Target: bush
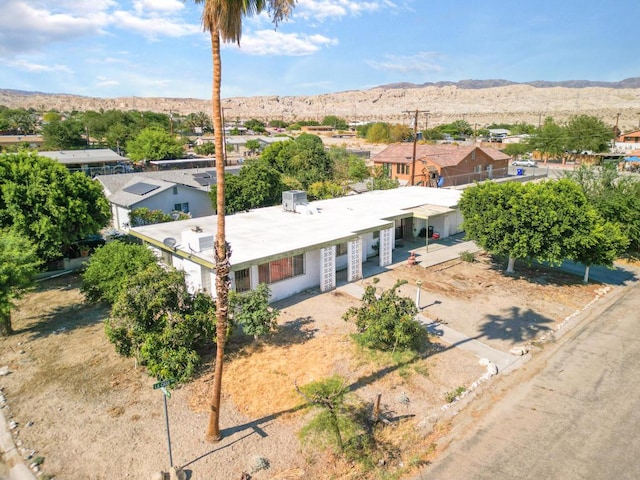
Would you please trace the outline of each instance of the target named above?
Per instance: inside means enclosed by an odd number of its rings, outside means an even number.
[[[475,260],[475,254],[471,252],[467,251],[464,251],[460,253],[460,258],[461,260],[466,262],[473,263]]]
[[[165,270],[154,264],[130,279],[114,303],[110,317],[105,323],[105,331],[108,338],[115,346],[117,352],[125,356],[133,356],[146,367],[149,374],[160,379],[173,379],[178,383],[186,381],[195,374],[201,361],[199,350],[211,344],[215,338],[215,304],[213,299],[205,293],[190,294],[186,285],[184,272],[175,270]]]
[[[415,318],[418,312],[416,305],[411,299],[399,296],[396,290],[407,281],[398,281],[392,289],[384,292],[377,298],[376,289],[372,284],[366,287],[360,308],[352,307],[342,316],[345,321],[351,320],[355,321],[358,331],[355,337],[356,342],[365,347],[380,350],[419,350],[423,343],[427,341],[427,335],[425,330]]]
[[[142,245],[127,243],[118,240],[114,240],[96,249],[90,260],[86,269],[82,275],[82,282],[81,290],[85,295],[86,299],[91,302],[97,302],[104,301],[110,304],[114,303],[130,278],[152,265],[157,265],[157,259],[149,249]]]

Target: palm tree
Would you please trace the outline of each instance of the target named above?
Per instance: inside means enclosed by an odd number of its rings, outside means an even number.
[[[223,366],[227,330],[230,259],[231,251],[226,241],[225,224],[225,198],[223,128],[220,87],[221,83],[221,60],[220,49],[221,41],[240,43],[242,31],[242,21],[244,17],[260,13],[265,10],[269,12],[275,25],[289,16],[296,0],[194,0],[196,4],[204,4],[202,18],[203,28],[210,33],[213,63],[212,114],[215,140],[217,188],[216,206],[217,214],[217,230],[214,248],[216,279],[216,340],[217,346],[212,395],[210,403],[210,411],[206,437],[207,441],[217,441],[221,439],[219,421]]]

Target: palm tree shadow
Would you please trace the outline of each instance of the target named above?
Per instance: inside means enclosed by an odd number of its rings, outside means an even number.
[[[201,460],[217,452],[230,447],[244,440],[252,435],[258,435],[262,438],[266,438],[268,434],[264,429],[279,417],[283,415],[291,414],[306,408],[306,404],[302,404],[295,407],[268,415],[264,417],[239,425],[238,425],[221,430],[222,440],[223,444],[206,452],[183,465],[182,468],[192,465]],[[243,435],[236,438],[230,438],[237,434],[245,431]],[[225,443],[225,439],[229,440]]]

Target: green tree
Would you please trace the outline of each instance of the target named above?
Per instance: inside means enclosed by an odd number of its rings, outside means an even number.
[[[239,293],[231,290],[229,300],[233,318],[235,324],[241,325],[245,334],[253,336],[255,341],[260,336],[266,335],[272,332],[277,326],[277,319],[280,312],[269,305],[271,293],[269,286],[265,283],[260,283],[256,288],[247,292]]]
[[[129,158],[135,161],[141,161],[160,160],[180,158],[184,157],[184,151],[182,143],[159,127],[148,127],[143,130],[134,138],[127,142],[127,154]]]
[[[389,129],[389,141],[392,143],[410,141],[413,137],[413,130],[409,127],[405,125],[397,124],[392,124]]]
[[[264,133],[266,130],[265,123],[256,119],[251,119],[244,122],[244,125],[247,129],[257,133]]]
[[[221,105],[221,62],[220,45],[221,41],[239,43],[241,39],[243,18],[267,10],[276,25],[289,15],[294,5],[294,0],[249,0],[241,2],[226,0],[193,0],[198,4],[204,4],[202,19],[204,29],[210,33],[213,69],[212,98],[212,114],[214,127],[216,152],[223,152],[223,113]],[[226,338],[220,333],[226,331],[228,310],[228,286],[230,269],[229,265],[230,250],[227,246],[225,224],[225,198],[224,165],[226,159],[216,159],[217,183],[217,225],[215,247],[216,273],[216,292],[217,344],[215,368],[209,418],[206,437],[210,441],[220,441],[219,417],[225,344]]]
[[[107,336],[121,355],[135,357],[141,364],[145,365],[150,375],[160,379],[174,379],[178,382],[184,382],[193,376],[200,364],[201,358],[197,351],[212,342],[215,328],[210,320],[214,309],[214,302],[208,294],[202,292],[194,294],[189,293],[185,278],[185,272],[173,269],[164,269],[154,262],[130,278],[120,292],[112,308],[109,319],[104,323]]]
[[[45,124],[42,133],[44,142],[42,148],[45,150],[63,150],[85,148],[87,144],[82,124],[77,119],[70,119],[66,120],[55,120]]]
[[[311,184],[308,188],[307,193],[310,200],[316,200],[343,197],[346,193],[346,188],[341,184],[331,181],[324,181],[322,182],[316,182]]]
[[[260,148],[260,143],[258,140],[254,139],[249,139],[251,140],[247,140],[245,147],[249,150],[251,155],[255,154]]]
[[[535,259],[553,264],[558,263],[572,256],[584,238],[589,236],[593,229],[592,211],[582,190],[573,182],[566,180],[522,184],[510,182],[502,183],[485,182],[464,191],[459,206],[464,219],[462,226],[468,238],[474,240],[486,250],[509,258],[507,272],[512,274],[516,259]]]
[[[342,118],[338,117],[334,115],[330,115],[324,117],[321,123],[324,126],[330,126],[337,130],[347,130],[348,126],[347,121]]]
[[[280,173],[266,162],[260,159],[247,161],[237,174],[225,173],[225,205],[227,213],[232,214],[250,209],[275,205],[281,202],[282,193],[285,189]],[[217,185],[212,185],[209,195],[214,203],[217,196]]]
[[[210,156],[215,154],[215,144],[213,143],[203,143],[205,144],[195,146],[194,148],[195,152],[199,155]]]
[[[527,143],[509,143],[506,147],[502,149],[503,153],[504,153],[512,157],[519,157],[523,155],[527,154],[531,152],[531,146]]]
[[[408,350],[417,351],[427,340],[426,332],[417,319],[418,309],[412,300],[397,293],[398,288],[408,282],[399,279],[392,288],[378,295],[374,284],[366,287],[362,299],[362,305],[358,307],[351,307],[343,316],[343,320],[355,322],[357,329],[356,341],[361,345],[375,350]]]
[[[371,178],[369,182],[369,190],[383,190],[397,188],[399,187],[399,181],[396,179],[392,179],[388,171],[385,167],[377,166],[379,167],[374,168]]]
[[[614,165],[609,165],[602,167],[591,167],[583,165],[578,168],[564,173],[565,177],[578,184],[605,222],[609,222],[615,224],[629,241],[628,245],[623,253],[631,257],[640,257],[640,180],[632,176],[626,175],[620,175]]]
[[[131,227],[135,227],[154,224],[172,222],[170,221],[185,220],[191,218],[189,214],[181,212],[173,212],[172,214],[168,214],[160,210],[152,210],[146,207],[139,207],[141,208],[132,209],[129,215],[129,222]],[[175,213],[176,218],[173,217]]]
[[[370,173],[366,165],[366,161],[361,157],[349,152],[345,147],[331,146],[325,151],[328,157],[333,166],[333,175],[332,179],[338,182],[347,182],[353,180],[359,181],[369,177]]]
[[[327,433],[329,437],[329,444],[333,445],[342,454],[345,450],[345,437],[351,437],[358,430],[352,419],[346,406],[349,390],[345,379],[337,375],[300,387],[296,386],[298,393],[307,401],[308,405],[321,411],[300,432],[301,438],[311,438],[315,437],[319,440],[324,439]]]
[[[82,173],[70,173],[66,167],[51,159],[37,156],[37,154],[23,151],[16,154],[0,154],[0,227],[8,227],[30,239],[36,246],[38,254],[45,262],[60,257],[66,247],[80,240],[96,234],[109,223],[111,215],[109,204],[99,183],[91,179]]]
[[[13,332],[11,320],[11,311],[14,306],[14,301],[20,298],[33,286],[35,277],[40,265],[40,261],[37,255],[35,245],[24,236],[8,229],[0,229],[0,337],[9,335]]]
[[[532,149],[538,151],[545,156],[557,159],[563,157],[564,153],[567,148],[568,142],[566,129],[554,122],[553,118],[549,117],[545,119],[543,125],[529,137],[528,142]]]
[[[130,278],[136,275],[150,266],[157,264],[157,259],[150,249],[144,245],[127,243],[117,240],[113,240],[96,249],[82,275],[82,283],[81,290],[89,302],[106,302],[112,306],[128,283]]]
[[[600,265],[612,268],[615,260],[626,248],[629,243],[629,239],[623,234],[618,224],[600,221],[594,218],[593,228],[589,235],[582,238],[572,253],[571,258],[585,265],[585,273],[583,279],[584,283],[587,283],[589,279],[589,273],[591,265]]]
[[[587,115],[577,115],[571,117],[567,123],[565,129],[567,140],[567,149],[575,152],[591,151],[596,153],[609,151],[613,137],[613,132],[612,128],[606,126],[603,121],[595,117]]]
[[[386,123],[382,122],[378,122],[373,124],[366,129],[366,140],[371,143],[389,143],[391,138],[390,129],[390,125]]]

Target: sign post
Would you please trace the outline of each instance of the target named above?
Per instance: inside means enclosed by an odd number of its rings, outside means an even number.
[[[164,410],[165,416],[167,437],[169,458],[170,464],[170,468],[172,468],[173,464],[171,446],[170,434],[167,403],[167,398],[170,398],[171,394],[166,388],[168,386],[174,381],[172,380],[164,380],[153,385],[153,389],[159,389],[163,392],[164,406]]]

